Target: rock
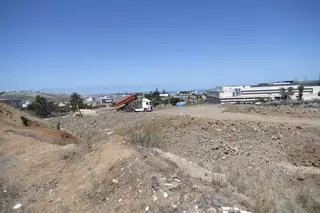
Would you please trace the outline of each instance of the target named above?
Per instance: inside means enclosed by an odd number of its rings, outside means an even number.
[[[146,206],[145,211],[146,212],[150,211],[149,210],[149,206]]]
[[[155,195],[151,196],[153,197],[153,201],[158,201],[158,197]]]
[[[215,145],[210,149],[213,150],[218,150],[220,147],[220,145]]]
[[[168,198],[168,194],[165,192],[164,191],[163,196],[164,198]]]
[[[181,182],[177,177],[174,177],[173,180],[178,183],[182,183]]]
[[[119,181],[117,179],[113,179],[112,182],[117,184]]]
[[[205,212],[206,213],[217,213],[216,209],[214,208],[208,208],[210,209],[206,209]]]
[[[301,126],[296,126],[296,129],[300,129],[300,130],[304,128]]]
[[[175,209],[179,208],[178,207],[177,205],[173,204],[172,203],[172,208]]]
[[[159,188],[159,182],[156,176],[152,176],[151,181],[151,187],[155,190]]]
[[[13,208],[14,209],[18,209],[23,205],[21,203],[17,203]]]
[[[221,207],[222,211],[227,211],[227,212],[232,210],[234,208],[230,207]]]

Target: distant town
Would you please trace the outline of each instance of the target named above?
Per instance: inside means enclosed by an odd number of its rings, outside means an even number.
[[[231,104],[240,103],[244,104],[248,103],[255,104],[259,104],[264,102],[277,101],[311,101],[320,99],[320,80],[313,80],[311,81],[285,81],[266,83],[262,83],[254,85],[220,86],[215,89],[199,91],[195,90],[185,90],[173,92],[160,91],[157,89],[147,93],[118,93],[101,95],[81,96],[82,103],[80,108],[86,108],[91,109],[103,107],[111,107],[116,106],[117,110],[134,110],[135,107],[133,103],[136,105],[144,100],[150,100],[150,106],[156,107],[160,105],[168,105],[181,106],[207,103],[216,104]],[[0,101],[18,109],[27,109],[34,100],[37,95],[43,97],[54,106],[56,113],[64,113],[70,111],[70,94],[56,94],[28,91],[14,91],[10,92],[1,92],[0,97]],[[118,106],[116,104],[119,100],[122,104]],[[121,102],[127,98],[125,97],[129,97],[128,101]]]

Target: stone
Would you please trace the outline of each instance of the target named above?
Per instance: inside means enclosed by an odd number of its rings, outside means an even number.
[[[165,192],[164,191],[163,196],[164,198],[168,198],[169,195]]]
[[[172,208],[175,209],[179,208],[178,207],[176,204],[172,204]]]
[[[205,212],[206,213],[217,213],[216,209],[214,208],[208,208],[210,209],[206,209]]]
[[[146,212],[150,211],[149,210],[149,206],[146,206],[145,211]]]
[[[158,201],[158,197],[155,195],[151,196],[153,197],[153,201]]]
[[[159,182],[156,176],[152,176],[151,181],[151,187],[155,190],[159,188]]]
[[[221,207],[222,211],[230,211],[234,208],[231,207]]]
[[[18,209],[23,205],[21,203],[17,203],[13,208],[14,209]]]

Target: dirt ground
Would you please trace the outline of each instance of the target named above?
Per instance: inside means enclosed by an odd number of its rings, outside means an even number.
[[[295,106],[283,105],[275,106],[269,105],[271,106],[250,105],[229,105],[225,111],[226,112],[242,113],[257,114],[262,115],[283,116],[301,118],[320,118],[320,108],[307,107],[301,106]]]
[[[285,113],[277,114],[250,113],[215,105],[199,105],[187,107],[163,109],[150,113],[128,113],[99,109],[96,115],[86,115],[82,118],[69,116],[40,120],[29,117],[29,124],[40,122],[40,124],[25,126],[21,118],[21,113],[5,106],[0,109],[0,171],[0,198],[1,212],[212,212],[241,212],[248,211],[258,213],[276,212],[287,213],[320,212],[320,118],[307,114],[304,119],[295,117]],[[55,127],[59,121],[61,128],[59,132]]]

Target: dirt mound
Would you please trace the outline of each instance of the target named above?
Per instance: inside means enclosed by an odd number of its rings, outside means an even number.
[[[290,154],[290,159],[293,164],[299,166],[312,166],[320,168],[320,144],[308,144],[304,146],[302,150],[296,150],[294,153]]]
[[[274,106],[270,105],[270,106],[248,105],[229,105],[225,112],[241,113],[256,114],[266,115],[285,116],[304,118],[320,118],[320,108],[315,108],[299,106],[291,106],[287,105],[279,106]]]
[[[62,145],[71,144],[78,144],[82,142],[79,138],[74,136],[66,131],[59,131],[55,129],[49,124],[37,118],[32,117],[21,111],[15,109],[7,105],[0,103],[0,115],[1,123],[5,127],[4,132],[10,133],[32,138],[40,141],[49,143]]]
[[[224,119],[220,115],[220,120],[211,117],[154,113],[122,113],[102,112],[97,116],[86,116],[79,118],[67,117],[52,119],[53,123],[61,121],[61,128],[69,130],[84,139],[90,139],[90,143],[67,144],[78,143],[72,135],[54,129],[22,125],[18,126],[0,125],[0,154],[0,176],[4,181],[1,186],[8,194],[0,194],[9,197],[0,203],[5,205],[4,212],[10,212],[17,202],[23,206],[17,211],[28,212],[219,212],[223,209],[245,209],[255,212],[317,212],[319,205],[319,185],[320,169],[318,168],[320,135],[319,128],[308,125],[245,119],[232,120]],[[202,108],[212,113],[210,108]],[[100,138],[109,138],[100,142]],[[16,190],[13,186],[19,186]]]
[[[45,122],[44,122],[37,118],[33,117],[30,116],[23,112],[13,108],[5,104],[1,103],[0,104],[0,118],[1,122],[5,122],[6,124],[10,123],[9,124],[17,126],[25,126],[44,127],[50,127],[52,126]]]

